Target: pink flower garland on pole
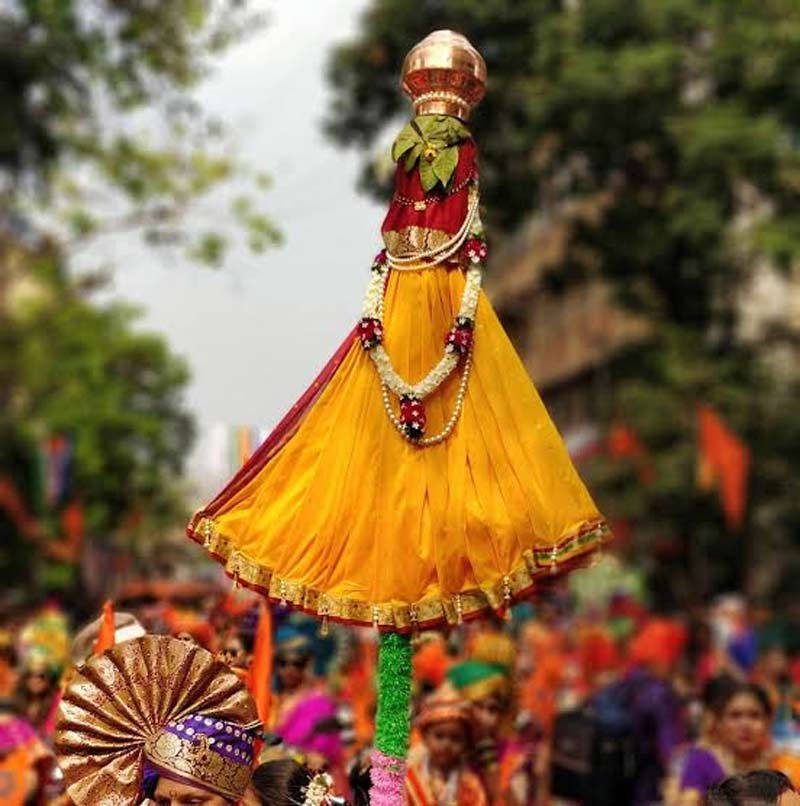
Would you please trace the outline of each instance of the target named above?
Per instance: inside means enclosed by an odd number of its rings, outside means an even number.
[[[386,754],[376,749],[372,753],[370,802],[371,806],[396,806],[405,802],[405,777],[406,763],[404,759]]]

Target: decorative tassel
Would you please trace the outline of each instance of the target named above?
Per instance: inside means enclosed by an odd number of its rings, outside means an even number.
[[[210,549],[213,529],[210,520],[204,519],[202,523],[203,545],[206,549]]]
[[[456,594],[455,599],[455,606],[457,618],[457,624],[462,626],[463,622],[463,606],[462,599],[460,594]]]
[[[329,623],[328,616],[324,614],[321,624],[319,633],[321,637],[327,637],[329,633]]]
[[[412,627],[412,637],[417,639],[419,630],[418,629],[418,612],[416,606],[412,604],[409,606],[408,611],[409,619],[411,623]]]

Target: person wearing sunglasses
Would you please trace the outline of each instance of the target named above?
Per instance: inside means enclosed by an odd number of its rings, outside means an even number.
[[[283,625],[276,633],[275,674],[277,689],[273,697],[270,729],[282,739],[285,745],[313,771],[329,770],[336,775],[341,770],[343,750],[337,703],[325,690],[323,685],[315,679],[312,668],[313,648],[310,638],[292,625]]]

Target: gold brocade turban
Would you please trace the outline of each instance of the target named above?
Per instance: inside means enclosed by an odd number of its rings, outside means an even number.
[[[402,70],[402,88],[412,98],[415,115],[437,114],[453,116],[465,121],[469,119],[471,111],[484,96],[487,76],[486,64],[482,56],[462,34],[447,30],[439,30],[432,33],[412,48],[405,59]]]
[[[55,740],[55,751],[67,785],[67,793],[76,806],[120,806],[139,803],[145,776],[164,776],[197,786],[233,801],[240,800],[249,782],[256,729],[259,725],[254,702],[235,674],[203,648],[165,636],[147,636],[119,644],[101,655],[90,659],[79,669],[65,692],[59,711]]]

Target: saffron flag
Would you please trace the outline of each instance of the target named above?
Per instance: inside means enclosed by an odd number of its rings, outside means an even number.
[[[635,465],[639,478],[643,483],[648,484],[652,482],[654,477],[654,471],[648,459],[647,453],[636,432],[633,428],[623,423],[616,423],[611,427],[607,439],[607,445],[608,455],[613,459],[628,459]]]
[[[248,678],[248,688],[256,704],[260,720],[266,729],[269,724],[271,701],[272,663],[273,650],[272,645],[272,621],[270,609],[266,602],[262,601],[259,608],[259,617],[253,649],[253,655]]]
[[[98,655],[113,647],[115,643],[115,616],[113,604],[109,599],[103,605],[102,619],[97,638],[94,645],[93,654]]]
[[[698,445],[699,454],[698,471],[698,484],[701,489],[718,489],[726,522],[729,528],[735,529],[741,526],[746,508],[747,486],[751,458],[749,449],[727,426],[722,419],[712,407],[700,404],[697,409]]]

